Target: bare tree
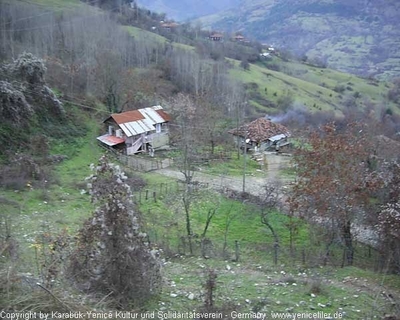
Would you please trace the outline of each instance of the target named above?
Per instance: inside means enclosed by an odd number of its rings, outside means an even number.
[[[294,158],[298,171],[298,179],[294,185],[293,192],[289,199],[291,210],[313,221],[330,227],[325,229],[330,234],[326,253],[327,257],[330,252],[330,246],[337,238],[344,246],[344,257],[343,264],[352,265],[354,258],[353,224],[361,215],[361,208],[368,208],[370,196],[377,186],[374,174],[369,168],[367,163],[370,153],[367,140],[360,124],[354,123],[348,125],[343,132],[338,132],[334,124],[329,124],[322,127],[320,131],[313,131],[306,146],[298,150]]]
[[[195,166],[198,158],[197,149],[197,142],[194,137],[193,133],[195,124],[195,117],[196,107],[191,98],[187,95],[179,94],[172,102],[172,113],[176,115],[175,121],[178,125],[178,134],[177,143],[180,153],[175,162],[184,177],[184,190],[182,195],[182,199],[184,207],[186,222],[186,231],[189,244],[190,254],[193,254],[192,237],[193,237],[190,214],[192,204],[194,197],[193,177],[195,172]]]
[[[260,198],[259,207],[260,205],[260,211],[261,223],[265,225],[270,231],[274,239],[274,245],[273,243],[274,251],[274,263],[276,266],[278,262],[279,246],[279,241],[280,243],[279,237],[274,227],[270,221],[269,215],[280,207],[281,200],[280,197],[280,192],[279,188],[275,185],[264,185],[264,192]]]
[[[379,247],[381,255],[381,269],[386,268],[389,272],[398,273],[400,272],[400,197],[400,164],[396,161],[394,161],[388,165],[388,173],[385,177],[386,185],[383,190],[386,198],[377,216],[377,221],[376,223],[378,231],[380,235],[380,240]]]
[[[223,253],[225,256],[227,252],[226,252],[228,244],[228,234],[230,226],[233,220],[235,220],[237,217],[237,213],[234,213],[232,212],[233,206],[232,204],[229,209],[226,213],[225,218],[224,239],[223,246]]]

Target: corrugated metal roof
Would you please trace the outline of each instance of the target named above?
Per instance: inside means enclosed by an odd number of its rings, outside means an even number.
[[[133,111],[129,111],[117,114],[112,114],[111,116],[115,121],[118,124],[140,120],[144,119],[144,117],[142,113],[138,110],[131,110]]]
[[[269,138],[267,139],[273,142],[278,141],[287,137],[285,134],[278,134],[280,135],[276,135]]]
[[[109,135],[110,134],[107,134],[97,137],[97,140],[101,141],[101,142],[106,144],[109,146],[113,146],[118,144],[126,142],[125,141],[125,140],[121,138]]]
[[[140,134],[146,132],[139,124],[137,124],[138,121],[134,122],[127,122],[129,123],[120,124],[121,129],[122,129],[127,137],[136,136],[134,135]]]
[[[127,124],[121,124],[119,125],[120,127],[123,131],[126,136],[129,137],[133,136],[135,133],[135,132],[133,129],[132,132],[128,126],[125,125]]]
[[[152,125],[165,122],[165,120],[158,114],[157,110],[156,110],[152,108],[143,108],[145,109],[140,109],[138,110],[144,117],[150,121]]]
[[[164,111],[165,110],[159,109],[161,110],[156,110],[157,113],[166,121],[167,121],[167,122],[172,120],[171,116]]]
[[[111,117],[120,127],[123,131],[127,137],[134,136],[143,133],[156,130],[154,125],[166,122],[171,120],[171,117],[163,110],[162,106],[158,105],[159,106],[155,106],[126,112],[118,114],[112,114]]]
[[[155,127],[146,119],[142,119],[144,120],[140,120],[132,122],[124,123],[119,125],[120,127],[124,132],[127,137],[135,136],[136,135],[147,132],[156,130],[155,129]]]

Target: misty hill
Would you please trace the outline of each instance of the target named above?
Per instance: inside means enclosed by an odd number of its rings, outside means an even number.
[[[400,31],[399,27],[400,15],[400,2],[393,0],[380,0],[376,1],[362,0],[317,1],[313,0],[260,0],[256,1],[242,0],[239,4],[226,10],[218,11],[222,7],[215,7],[215,13],[200,19],[203,26],[211,29],[232,32],[241,31],[259,41],[289,50],[300,56],[306,56],[310,59],[318,58],[333,68],[365,76],[376,76],[380,78],[399,76],[400,72]],[[176,2],[164,0],[162,4],[174,8],[176,17],[192,6],[197,6],[208,10],[198,10],[198,14],[214,9],[205,2],[186,0],[180,7]],[[163,10],[162,6],[156,6],[154,1],[153,10]],[[233,1],[228,5],[236,5]]]
[[[151,13],[147,10],[128,9],[124,15],[117,13],[109,15],[77,0],[71,0],[56,28],[47,28],[52,22],[52,14],[43,15],[41,7],[29,8],[19,3],[9,15],[15,22],[14,30],[23,30],[34,27],[30,33],[24,33],[17,42],[12,38],[3,39],[17,53],[42,51],[47,64],[49,85],[70,96],[86,99],[86,95],[94,96],[113,112],[128,108],[141,108],[153,103],[154,99],[168,100],[178,90],[196,94],[206,92],[207,99],[218,105],[231,105],[229,99],[240,100],[231,93],[243,95],[248,102],[245,114],[252,117],[281,113],[292,107],[302,107],[312,112],[327,111],[337,114],[351,105],[362,111],[365,107],[398,113],[397,94],[389,83],[361,78],[310,63],[287,59],[286,54],[278,52],[267,59],[260,56],[262,49],[258,44],[240,43],[226,39],[220,43],[206,39],[208,32],[200,32],[183,23],[171,31],[157,27],[162,16]],[[48,42],[47,47],[42,49],[42,37],[50,39],[67,38],[75,41],[58,41]],[[11,51],[4,46],[3,59],[11,60]],[[248,67],[244,69],[242,62],[249,61]],[[32,15],[38,18],[23,19]],[[112,52],[103,48],[115,48]],[[71,69],[72,60],[75,69]]]
[[[137,3],[142,6],[154,11],[167,14],[168,17],[178,20],[184,20],[207,15],[213,14],[217,12],[238,6],[240,4],[240,0],[222,0],[218,1],[208,0],[199,1],[187,0],[138,0]]]

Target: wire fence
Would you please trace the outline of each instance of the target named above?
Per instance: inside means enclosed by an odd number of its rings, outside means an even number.
[[[142,204],[146,202],[151,201],[156,202],[166,196],[166,195],[179,193],[184,191],[188,187],[184,181],[177,180],[176,182],[161,183],[153,185],[147,188],[141,189],[134,193],[134,199],[137,203]],[[197,192],[203,189],[207,189],[210,187],[208,183],[202,184],[204,183],[199,183],[193,182],[195,183],[190,184],[191,192]]]
[[[137,155],[133,156],[129,156],[121,154],[117,155],[119,159],[123,164],[132,169],[136,171],[146,172],[163,169],[167,168],[173,165],[173,160],[169,158],[163,159],[159,159],[147,158]]]
[[[147,172],[163,169],[167,168],[173,165],[174,163],[173,159],[169,158],[162,159],[145,157],[140,155],[136,155],[130,156],[120,153],[114,149],[106,147],[102,144],[98,144],[103,148],[109,152],[119,160],[123,164],[134,171]]]

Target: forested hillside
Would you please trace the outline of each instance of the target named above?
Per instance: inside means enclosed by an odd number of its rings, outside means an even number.
[[[228,37],[222,41],[213,39],[209,32],[189,23],[176,23],[167,16],[124,0],[42,0],[16,1],[0,1],[0,312],[0,317],[15,318],[16,312],[34,312],[60,319],[80,311],[83,319],[158,318],[209,318],[217,315],[222,319],[276,317],[275,312],[287,317],[300,314],[353,319],[390,318],[400,316],[400,222],[399,217],[400,83],[360,77],[328,68],[317,59],[296,59],[286,51]],[[167,116],[163,134],[168,134],[170,145],[163,150],[144,150],[131,156],[121,148],[99,144],[99,136],[111,130],[104,121],[111,115],[159,105]],[[285,138],[283,149],[273,143],[281,134]],[[256,141],[253,133],[268,137]],[[270,128],[284,130],[279,134]]]
[[[213,29],[231,32],[241,32],[260,41],[288,50],[309,59],[319,59],[332,68],[364,76],[375,76],[379,78],[393,78],[398,76],[400,72],[399,68],[400,50],[398,21],[400,9],[398,1],[296,1],[266,1],[243,1],[234,8],[217,13],[200,19],[203,26]]]
[[[167,14],[168,17],[181,21],[195,18],[206,15],[212,14],[216,12],[228,9],[232,7],[236,7],[241,2],[238,0],[232,0],[212,1],[208,0],[204,1],[179,1],[175,0],[169,1],[156,1],[152,0],[148,1],[141,0],[137,1],[138,5],[145,7],[153,11]]]

